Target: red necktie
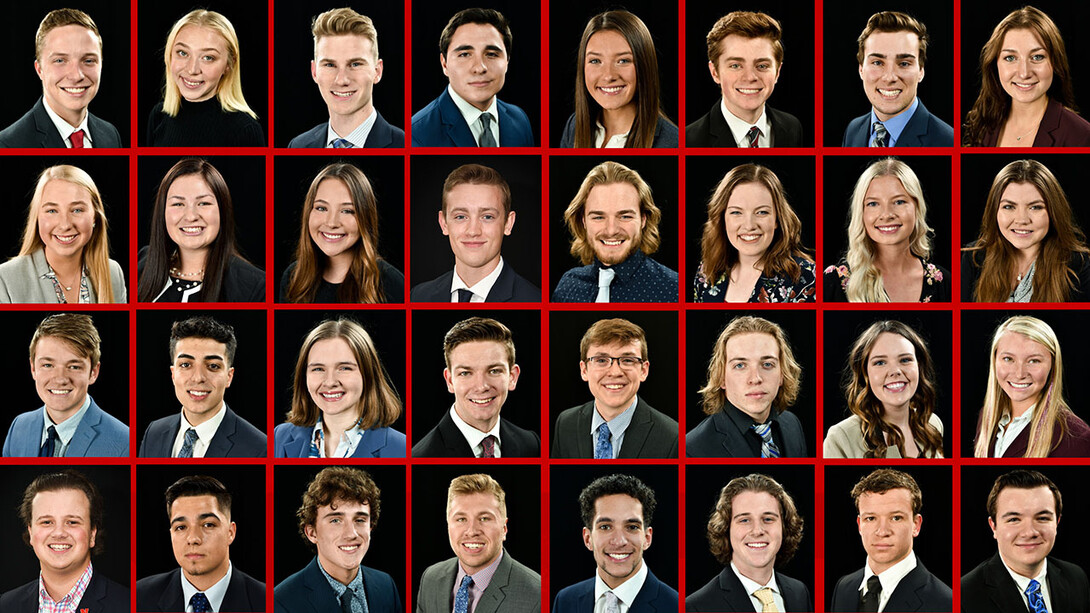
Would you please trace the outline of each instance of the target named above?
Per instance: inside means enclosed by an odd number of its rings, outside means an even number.
[[[71,134],[69,138],[72,144],[72,148],[84,148],[84,134],[82,130],[76,130]]]

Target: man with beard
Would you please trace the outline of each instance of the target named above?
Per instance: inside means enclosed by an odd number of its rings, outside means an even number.
[[[563,275],[553,293],[553,302],[678,302],[678,273],[648,257],[658,249],[660,242],[658,226],[662,213],[654,203],[650,188],[637,172],[613,161],[606,161],[591,170],[563,215],[572,237],[570,252],[585,265],[571,269]]]

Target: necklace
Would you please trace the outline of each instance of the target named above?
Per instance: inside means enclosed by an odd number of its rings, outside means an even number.
[[[189,273],[184,273],[176,267],[171,267],[169,271],[171,275],[181,278],[191,278],[200,277],[204,274],[204,269],[195,272]]]
[[[1038,125],[1036,125],[1028,131],[1021,135],[1016,137],[1015,140],[1020,142],[1023,138],[1027,136],[1032,132],[1036,131],[1038,127]]]

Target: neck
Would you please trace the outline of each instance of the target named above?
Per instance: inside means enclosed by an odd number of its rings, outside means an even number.
[[[45,568],[43,565],[41,571],[42,580],[48,594],[55,602],[61,600],[72,590],[79,578],[86,569],[90,562],[89,558],[83,565],[76,565],[72,570],[62,571],[57,571]]]
[[[888,121],[893,118],[905,113],[910,109],[915,102],[915,98],[906,108],[896,114],[888,115],[880,111],[872,106],[873,111],[878,120],[884,122]]]
[[[221,404],[219,408],[215,411],[209,411],[202,414],[192,412],[187,408],[183,406],[182,409],[184,417],[189,424],[194,427],[201,425],[219,413],[225,405]]]
[[[499,264],[500,260],[500,256],[498,256],[479,267],[472,267],[459,260],[456,260],[455,271],[460,279],[469,287],[473,286],[493,272]]]
[[[347,277],[350,270],[354,254],[350,251],[345,251],[337,254],[331,257],[327,257],[327,264],[324,271],[322,271],[322,277],[325,281],[335,284],[343,283]]]
[[[620,108],[612,110],[608,109],[603,109],[601,119],[601,123],[605,127],[607,132],[611,135],[628,133],[631,129],[636,116],[635,104],[628,104]]]
[[[882,272],[906,272],[919,265],[916,259],[911,252],[908,241],[895,245],[875,245],[876,255],[875,260],[875,264]]]
[[[77,110],[71,110],[63,108],[55,108],[49,103],[48,99],[43,98],[43,100],[55,114],[62,118],[67,123],[74,128],[78,127],[83,123],[87,116],[88,112],[87,107]]]
[[[1033,407],[1034,407],[1038,399],[1034,398],[1035,399],[1028,399],[1016,402],[1011,401],[1011,407],[1010,409],[1012,418],[1016,418],[1020,417]]]
[[[203,271],[206,265],[208,254],[208,249],[192,250],[180,248],[178,252],[178,270],[184,274],[191,274]]]
[[[346,137],[365,122],[371,115],[374,111],[373,103],[368,105],[354,113],[348,115],[330,114],[330,125],[337,134],[342,137]]]
[[[739,254],[738,255],[738,262],[737,267],[740,272],[751,270],[762,271],[762,268],[759,264],[761,258],[764,254],[757,256]]]
[[[359,566],[348,569],[343,568],[334,564],[325,564],[319,557],[319,563],[325,572],[342,584],[346,586],[350,584],[355,578],[359,571]]]
[[[475,429],[483,433],[491,432],[496,426],[500,418],[499,411],[490,420],[478,420],[474,419],[470,416],[465,414],[458,407],[455,403],[455,412],[463,421]]]
[[[83,405],[83,404],[86,399],[86,395],[69,408],[61,411],[56,411],[52,409],[46,408],[47,414],[54,424],[60,424],[72,417],[76,414]]]
[[[753,567],[749,566],[742,568],[735,564],[735,567],[740,574],[753,581],[763,586],[767,586],[773,576],[774,568],[771,564],[766,567]]]
[[[44,253],[48,264],[58,276],[69,279],[82,273],[82,251],[76,253],[68,256],[63,256],[45,248]]]
[[[481,103],[472,102],[467,100],[469,104],[478,110],[483,112],[488,110],[492,106],[493,102],[496,99],[494,95],[493,97]]]
[[[763,104],[752,112],[745,109],[737,109],[731,108],[729,104],[727,104],[727,111],[738,118],[750,124],[755,124],[763,113],[765,108]]]
[[[907,403],[903,405],[894,406],[883,404],[882,420],[902,430],[903,433],[909,431],[910,415],[910,407]]]
[[[907,558],[907,554],[903,558],[886,563],[878,563],[868,556],[867,564],[868,566],[874,574],[879,575]]]
[[[1035,125],[1040,122],[1048,106],[1049,100],[1048,96],[1043,96],[1038,99],[1028,103],[1024,103],[1012,100],[1011,108],[1008,117],[1008,121],[1017,125]]]
[[[226,574],[229,567],[228,562],[224,562],[223,566],[215,569],[209,572],[198,575],[193,575],[183,568],[182,571],[186,579],[196,588],[201,592],[205,592],[222,579]]]
[[[326,440],[339,441],[342,434],[353,427],[359,417],[359,412],[355,410],[349,411],[346,410],[334,415],[323,413],[322,416],[323,429],[326,436]],[[336,443],[332,447],[336,449]]]
[[[1035,245],[1027,249],[1017,249],[1015,255],[1017,268],[1016,273],[1022,274],[1026,272],[1030,266],[1037,258],[1039,251],[1039,245]]]

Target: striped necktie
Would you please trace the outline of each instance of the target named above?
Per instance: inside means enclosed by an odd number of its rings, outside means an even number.
[[[762,424],[754,424],[752,427],[756,433],[762,438],[761,458],[777,458],[781,456],[781,452],[773,440],[771,429],[771,422],[767,422]]]

